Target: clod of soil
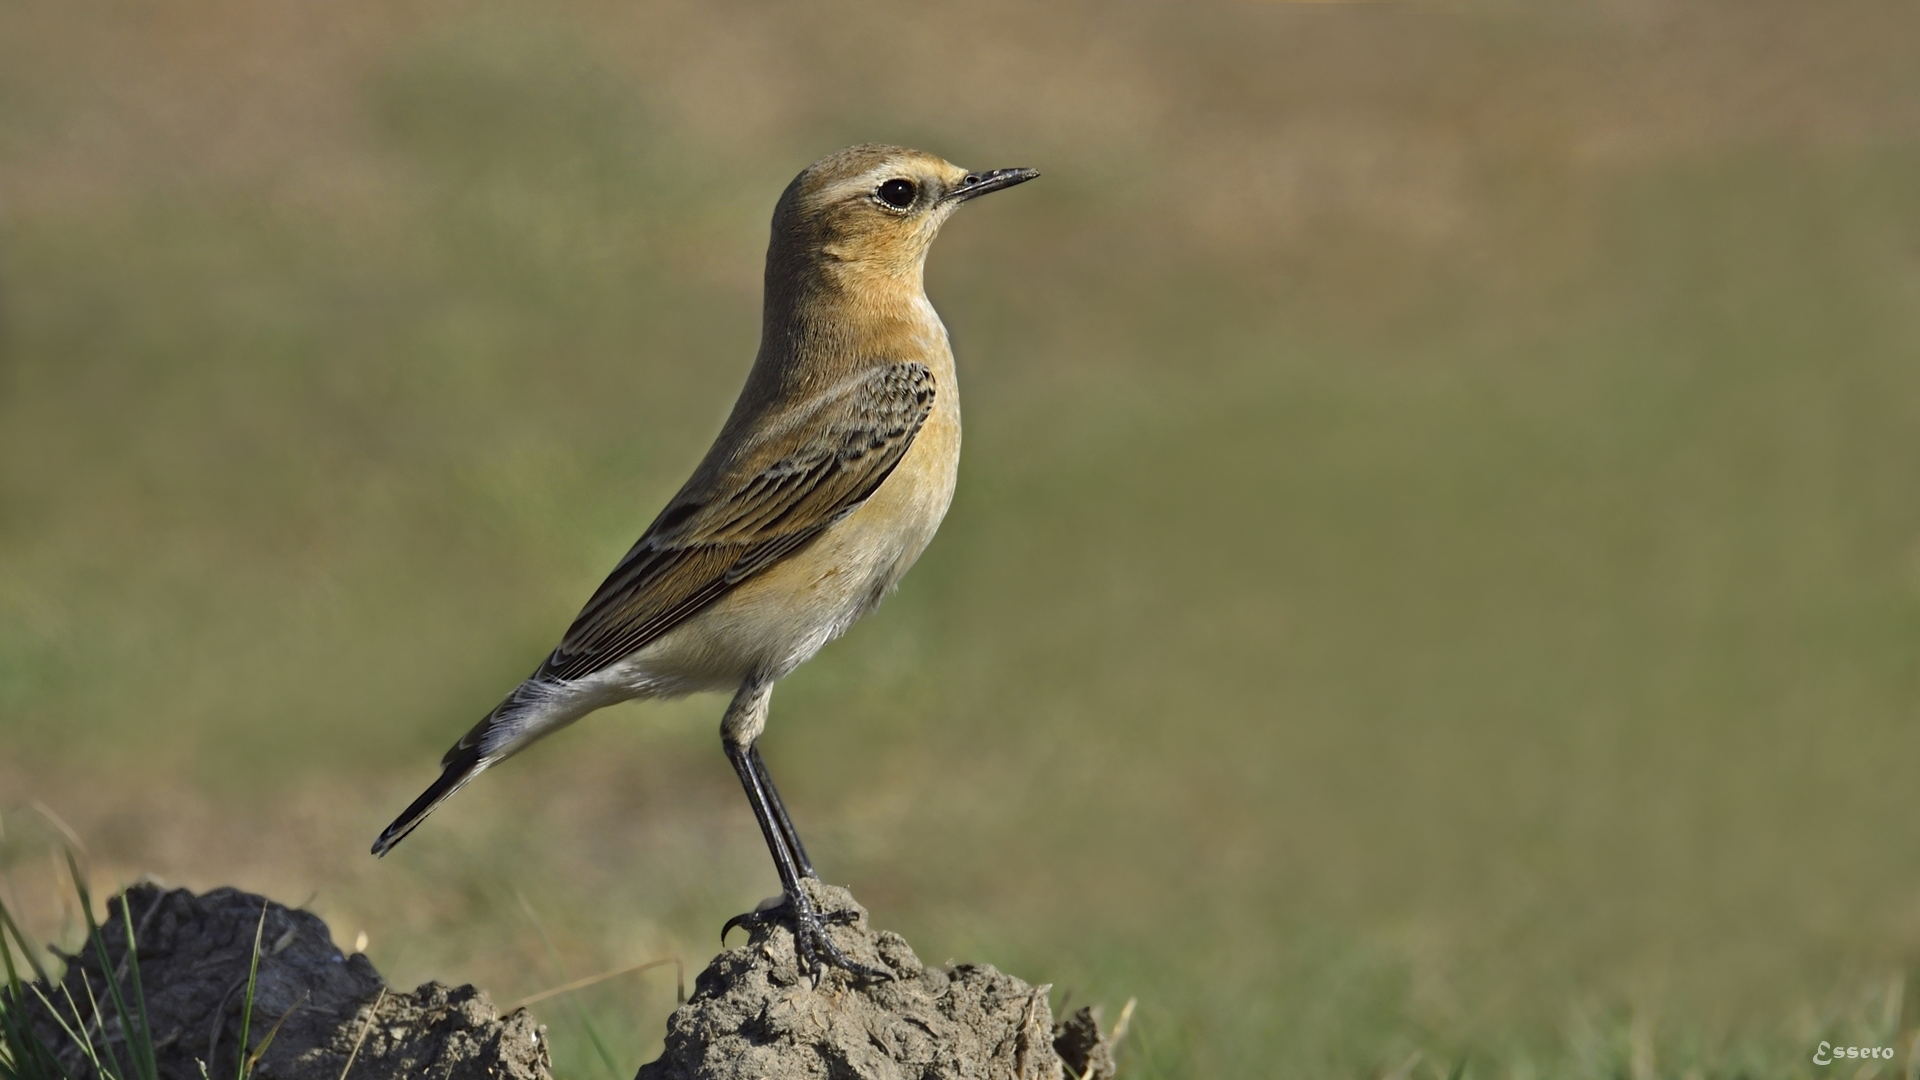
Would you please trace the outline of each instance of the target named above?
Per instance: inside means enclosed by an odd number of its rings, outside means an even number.
[[[1075,1080],[1113,1077],[1112,1056],[1089,1011],[1083,1010],[1058,1027],[1052,1021],[1047,986],[1034,987],[985,965],[926,968],[898,934],[870,930],[867,914],[845,890],[809,881],[806,885],[821,912],[852,912],[855,918],[828,930],[835,942],[854,961],[893,972],[892,981],[866,981],[830,968],[817,988],[801,973],[791,930],[774,921],[753,929],[745,945],[722,953],[698,978],[695,995],[670,1017],[663,1056],[640,1069],[636,1080],[933,1080],[1063,1080],[1069,1067]]]
[[[248,1047],[260,1055],[253,1074],[258,1080],[363,1080],[422,1076],[440,1080],[552,1080],[544,1031],[524,1009],[501,1018],[482,991],[430,982],[407,994],[389,989],[364,955],[342,956],[321,919],[227,887],[201,895],[140,884],[110,901],[101,939],[130,1011],[135,1011],[120,904],[127,904],[132,917],[148,1023],[162,1080],[187,1080],[236,1075],[245,991],[255,935],[266,907]],[[69,1028],[86,1031],[99,1049],[126,1064],[125,1022],[116,1013],[91,939],[70,961],[59,985],[43,989]],[[44,1045],[54,1049],[69,1075],[85,1080],[97,1077],[80,1048],[33,994],[28,997],[33,1026]]]

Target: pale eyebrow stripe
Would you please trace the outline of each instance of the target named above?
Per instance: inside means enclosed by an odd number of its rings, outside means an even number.
[[[833,201],[844,195],[857,192],[864,193],[876,187],[882,176],[894,171],[887,167],[881,166],[835,184],[815,194],[812,199],[817,202]]]

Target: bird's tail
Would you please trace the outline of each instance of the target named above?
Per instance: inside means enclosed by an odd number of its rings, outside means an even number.
[[[408,834],[435,808],[488,767],[512,755],[546,733],[566,725],[604,702],[571,692],[568,684],[535,678],[529,678],[463,736],[442,758],[443,773],[379,836],[371,851],[381,857]]]
[[[443,773],[382,832],[371,849],[375,856],[383,856],[423,821],[435,808],[491,764],[492,760],[483,754],[479,744],[468,745],[465,739],[454,747],[443,761]]]

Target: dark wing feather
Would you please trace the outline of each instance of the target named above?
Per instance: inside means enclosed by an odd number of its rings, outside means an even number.
[[[705,462],[595,593],[535,677],[571,680],[599,671],[647,645],[750,578],[801,549],[870,496],[897,466],[931,411],[936,387],[925,365],[910,363],[881,366],[827,391],[792,412],[789,420],[744,443],[723,459]]]

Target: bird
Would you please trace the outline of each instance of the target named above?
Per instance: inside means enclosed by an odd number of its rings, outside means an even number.
[[[828,963],[863,977],[888,977],[847,958],[826,933],[828,923],[801,884],[818,876],[758,750],[774,685],[881,603],[932,540],[955,491],[961,439],[958,390],[949,335],[923,289],[925,257],[942,226],[964,202],[1038,177],[1031,167],[970,171],[929,153],[886,144],[861,144],[829,154],[800,171],[776,201],[766,259],[761,342],[740,394],[707,454],[590,598],[545,661],[443,756],[441,775],[381,833],[371,850],[382,857],[444,801],[488,768],[590,712],[622,701],[732,691],[720,725],[722,746],[748,798],[782,885],[781,902],[726,923],[791,920],[798,957],[817,984]]]

